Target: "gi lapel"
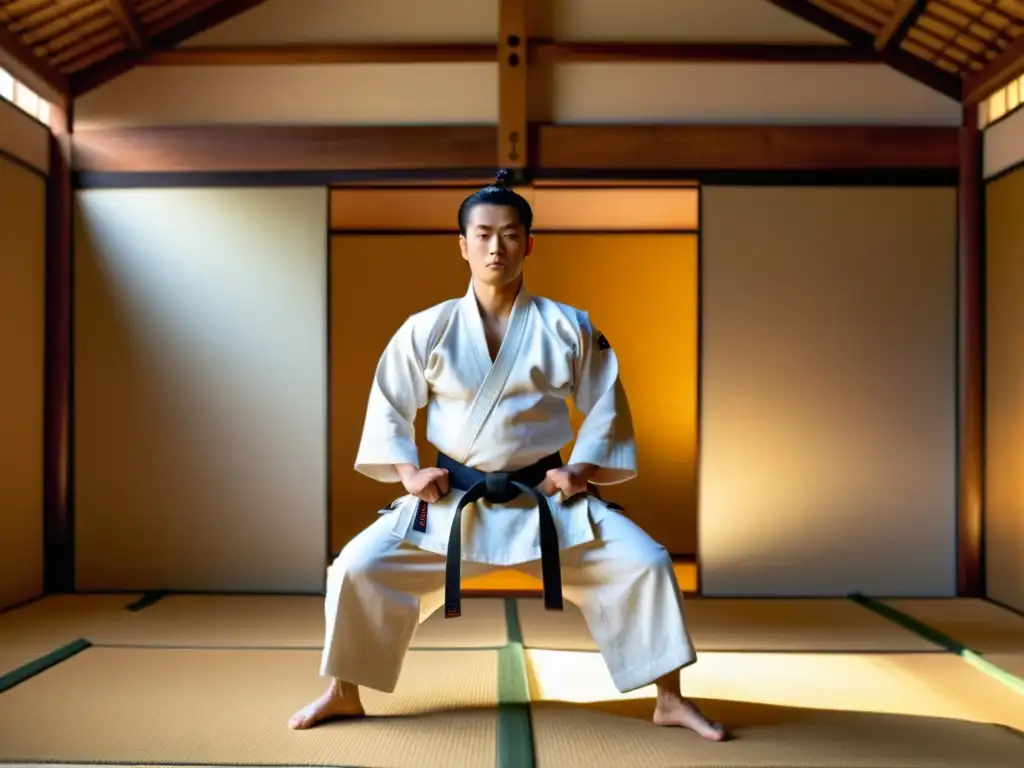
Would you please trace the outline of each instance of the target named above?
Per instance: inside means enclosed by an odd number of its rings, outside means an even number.
[[[461,429],[457,443],[459,447],[459,457],[454,457],[461,463],[466,463],[475,442],[503,391],[513,366],[518,358],[524,338],[531,304],[524,284],[516,298],[505,335],[494,362],[488,368]],[[469,313],[465,318],[474,333],[477,358],[482,354],[490,362],[483,326],[472,285],[464,299],[463,312]]]

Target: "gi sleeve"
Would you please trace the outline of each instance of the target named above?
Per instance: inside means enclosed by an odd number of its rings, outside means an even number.
[[[417,349],[414,318],[409,318],[392,337],[379,359],[370,390],[362,434],[355,464],[355,470],[375,480],[391,483],[401,481],[393,465],[408,463],[420,467],[414,425],[417,411],[427,404],[429,391],[424,372],[425,363]]]
[[[633,422],[625,391],[620,380],[617,356],[604,335],[592,325],[588,316],[584,314],[581,324],[573,397],[575,407],[585,418],[577,436],[569,464],[585,463],[596,465],[598,469],[590,481],[596,485],[608,485],[631,480],[637,473],[636,449]]]

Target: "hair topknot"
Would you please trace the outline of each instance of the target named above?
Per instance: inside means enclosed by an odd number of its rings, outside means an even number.
[[[513,175],[511,171],[503,168],[498,171],[493,182],[467,197],[460,206],[458,213],[458,221],[460,234],[465,235],[470,212],[477,205],[483,204],[512,207],[516,210],[520,222],[529,234],[532,227],[533,216],[531,207],[528,201],[511,188]]]

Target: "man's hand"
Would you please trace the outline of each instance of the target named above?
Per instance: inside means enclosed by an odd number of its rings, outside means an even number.
[[[449,490],[449,479],[447,470],[434,467],[429,467],[418,470],[410,464],[398,468],[400,478],[403,485],[408,493],[428,503],[434,503],[447,494]]]
[[[551,496],[560,491],[566,499],[587,491],[589,481],[598,468],[594,465],[584,464],[571,465],[548,471],[545,479],[538,487],[538,491],[547,496]]]

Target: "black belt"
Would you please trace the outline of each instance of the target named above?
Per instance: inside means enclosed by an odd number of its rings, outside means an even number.
[[[553,454],[528,467],[516,471],[487,473],[461,464],[443,454],[438,454],[437,467],[448,471],[450,488],[466,491],[455,510],[452,522],[447,553],[445,592],[445,619],[461,616],[461,515],[464,507],[483,498],[492,504],[508,504],[522,494],[530,494],[536,498],[539,509],[539,526],[544,604],[547,610],[563,610],[558,536],[547,498],[535,488],[545,480],[547,471],[563,467],[560,455]]]

